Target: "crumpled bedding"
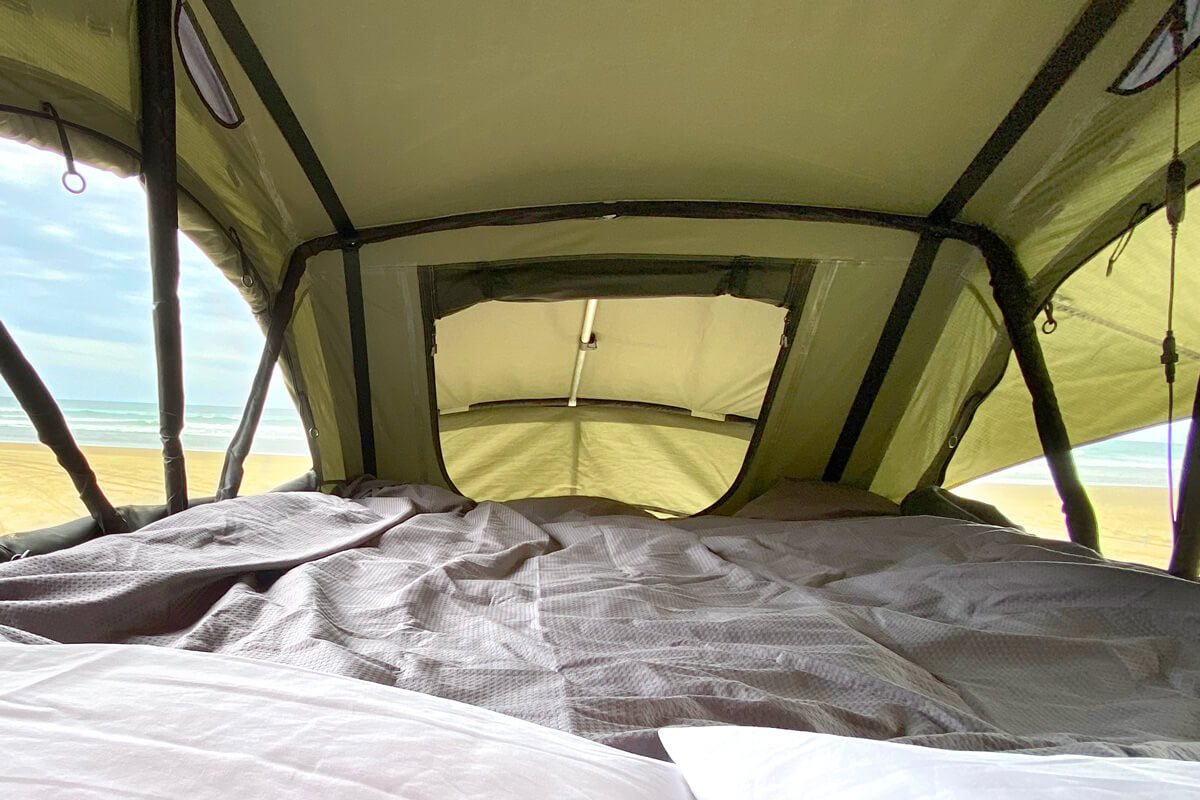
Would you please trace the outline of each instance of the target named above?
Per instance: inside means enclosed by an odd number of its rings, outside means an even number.
[[[782,727],[959,749],[1133,755],[1200,760],[1200,586],[1147,569],[1105,561],[1084,548],[997,528],[931,517],[870,518],[798,523],[714,517],[667,521],[635,516],[542,515],[491,502],[477,504],[437,488],[373,483],[357,485],[352,498],[306,493],[267,494],[198,507],[130,534],[108,536],[56,553],[0,564],[0,639],[30,644],[96,642],[133,643],[250,656],[464,701],[641,754],[664,756],[654,731],[663,726],[714,723]]]

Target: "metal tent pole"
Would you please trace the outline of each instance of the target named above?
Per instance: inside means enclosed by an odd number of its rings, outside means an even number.
[[[1198,385],[1192,411],[1192,423],[1184,459],[1178,504],[1174,527],[1174,544],[1169,567],[1170,574],[1196,580],[1200,566],[1200,475],[1196,474],[1200,466],[1200,385]]]
[[[137,0],[137,11],[140,73],[142,176],[146,189],[148,208],[150,257],[153,289],[153,316],[157,362],[160,423],[168,514],[179,512],[188,507],[186,471],[180,436],[184,419],[184,397],[180,311],[178,292],[179,275],[175,84],[171,0]]]
[[[11,389],[18,402],[26,412],[38,435],[39,440],[53,451],[59,463],[70,476],[90,516],[94,519],[102,534],[126,532],[128,528],[124,520],[101,491],[94,473],[75,441],[57,404],[2,322],[0,322],[0,374]]]
[[[283,347],[285,335],[293,313],[296,291],[312,249],[302,245],[292,254],[279,292],[272,307],[267,333],[259,363],[239,426],[227,450],[216,496],[218,501],[238,496],[244,472],[244,462],[252,447],[254,435],[262,414],[272,374]]]
[[[1072,541],[1099,551],[1098,525],[1093,508],[1076,471],[1071,451],[1071,444],[1057,401],[1034,324],[1036,310],[1026,279],[1011,250],[997,235],[988,232],[980,235],[978,243],[984,255],[991,278],[994,297],[1001,311],[1012,347],[1031,397],[1037,430],[1055,485],[1062,500],[1068,531]]]

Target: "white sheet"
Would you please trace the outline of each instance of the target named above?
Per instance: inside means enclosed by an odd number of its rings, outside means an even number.
[[[689,800],[692,796],[674,765],[625,753],[581,738],[468,705],[400,689],[236,657],[131,645],[1,645],[0,661],[0,797],[13,798],[236,798],[438,798],[587,798]]]
[[[950,751],[889,742],[759,727],[711,726],[667,728],[658,733],[669,754],[682,770],[697,800],[798,800],[802,798],[837,798],[841,800],[955,800],[978,797],[995,800],[1196,800],[1200,797],[1200,763],[1161,759]]]

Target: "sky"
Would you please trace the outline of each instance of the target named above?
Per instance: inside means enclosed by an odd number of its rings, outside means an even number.
[[[0,138],[0,270],[4,289],[0,296],[0,318],[56,398],[155,403],[157,398],[145,197],[139,182],[79,164],[88,186],[81,195],[69,194],[59,181],[65,169],[64,157]],[[189,404],[243,406],[263,343],[263,335],[237,291],[186,236],[180,235],[181,277],[179,290],[182,312],[186,398]],[[268,401],[269,407],[290,408],[292,404],[277,372]],[[1,381],[0,395],[12,396]]]

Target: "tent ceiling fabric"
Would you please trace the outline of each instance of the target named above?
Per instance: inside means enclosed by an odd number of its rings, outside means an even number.
[[[358,227],[483,209],[614,199],[715,198],[791,202],[928,214],[1006,113],[1083,7],[1084,2],[942,0],[747,3],[696,5],[678,0],[630,4],[445,1],[437,3],[303,0],[286,4],[242,0],[235,5],[303,124]]]
[[[697,5],[677,0],[641,4],[489,2],[191,0],[191,6],[246,120],[231,131],[211,117],[181,68],[177,69],[182,224],[263,318],[295,248],[335,227],[209,8],[236,9],[295,114],[356,227],[530,205],[664,199],[782,202],[927,216],[940,202],[1087,8],[1125,9],[962,211],[959,219],[993,229],[1015,250],[1039,298],[1115,236],[1139,202],[1161,202],[1161,171],[1170,154],[1170,80],[1128,98],[1105,91],[1162,16],[1168,0],[1060,0],[800,1]],[[366,363],[356,376],[352,330],[360,312],[349,303],[340,243],[307,261],[284,351],[286,376],[310,428],[315,465],[326,482],[354,476],[364,468],[358,399],[368,379],[378,472],[385,477],[446,484],[443,462],[459,461],[467,484],[490,496],[514,496],[544,445],[564,438],[615,460],[571,484],[575,491],[639,491],[637,503],[668,505],[670,485],[691,509],[741,473],[740,485],[721,508],[729,511],[782,476],[821,477],[877,345],[917,242],[914,232],[824,222],[619,218],[476,227],[373,242],[360,250]],[[441,432],[432,397],[466,405],[504,385],[503,396],[542,391],[533,367],[497,361],[471,366],[471,337],[497,325],[486,302],[438,323],[443,350],[432,364],[420,271],[449,266],[621,254],[805,260],[814,265],[807,293],[778,368],[766,373],[771,357],[707,370],[694,386],[683,381],[685,359],[655,384],[654,349],[622,341],[624,370],[611,368],[605,393],[756,416],[750,396],[777,385],[746,464],[747,438],[610,409],[490,410],[445,415]],[[844,480],[899,498],[942,463],[978,401],[1003,373],[1007,343],[980,255],[972,246],[944,240],[844,472]],[[0,134],[58,150],[58,132],[36,112],[48,100],[69,123],[76,157],[129,174],[137,171],[138,119],[132,0],[13,0],[0,6]],[[1121,285],[1135,298],[1164,277],[1150,234],[1113,279],[1093,280],[1089,265],[1060,289],[1081,310],[1044,343],[1070,428],[1081,441],[1162,419],[1160,384],[1128,348],[1162,333],[1153,305],[1112,300]],[[1033,426],[1017,429],[1007,408],[1028,404],[1011,367],[949,465],[953,481],[1032,455]],[[781,309],[747,300],[771,324],[717,325],[721,366],[746,342],[777,352]],[[1182,145],[1193,176],[1200,175],[1200,57],[1183,63]],[[680,298],[664,320],[642,320],[645,337],[669,318],[694,335],[712,308],[743,300]],[[1113,370],[1127,369],[1119,414],[1102,391]],[[1118,335],[1113,325],[1068,347],[1094,316],[1136,333]],[[640,462],[660,476],[640,485],[626,474]],[[553,325],[574,336],[578,308]],[[240,283],[246,261],[259,279],[249,289]],[[1186,350],[1180,387],[1195,374]],[[554,359],[557,382],[570,353]],[[479,353],[500,342],[475,340]]]

